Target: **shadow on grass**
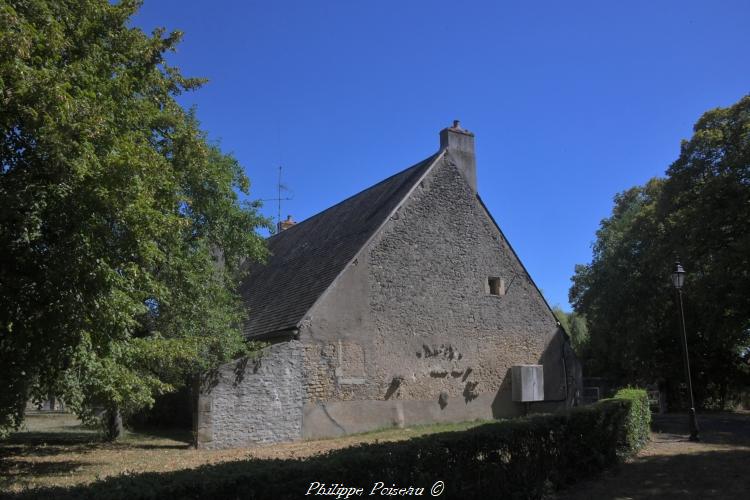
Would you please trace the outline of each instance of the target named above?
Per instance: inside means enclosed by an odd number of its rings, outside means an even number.
[[[5,440],[2,444],[35,446],[46,445],[58,445],[63,446],[85,444],[96,442],[101,442],[101,438],[99,434],[91,431],[71,432],[72,431],[60,432],[51,431],[39,432],[32,431],[28,432],[21,432],[13,434]]]
[[[559,500],[589,500],[593,499],[610,500],[629,498],[636,499],[658,498],[663,499],[703,499],[707,498],[726,499],[735,499],[746,498],[750,487],[750,477],[747,473],[747,468],[750,463],[750,449],[743,450],[710,451],[698,453],[641,457],[629,463],[624,464],[594,479],[580,483],[560,492],[555,498]]]
[[[0,443],[0,458],[7,457],[50,456],[74,453],[85,453],[100,449],[132,449],[155,450],[187,449],[191,447],[191,436],[189,432],[152,429],[145,429],[135,433],[128,432],[121,440],[113,443],[103,441],[102,435],[94,430],[70,430],[64,431],[51,431],[39,432],[31,431],[15,433]]]
[[[550,435],[549,426],[563,427],[564,416],[538,415],[529,418],[488,423],[465,430],[430,434],[401,441],[365,443],[302,459],[247,459],[167,472],[125,473],[83,486],[36,489],[7,496],[10,498],[101,499],[129,499],[180,498],[223,500],[242,498],[248,500],[272,498],[281,500],[303,498],[315,483],[360,488],[367,497],[376,485],[401,488],[422,489],[420,496],[430,496],[431,487],[438,485],[442,498],[539,498],[548,481],[570,477],[574,468],[561,467],[566,463],[546,453],[541,441]],[[611,422],[617,420],[625,405],[610,402],[600,410],[609,413]],[[587,467],[600,467],[615,458],[613,450],[606,455],[602,454]],[[583,450],[577,438],[559,443],[579,451]],[[590,411],[576,415],[587,421],[599,417],[599,412]],[[547,467],[559,463],[560,469],[553,475]]]
[[[544,455],[538,463],[520,454],[509,461],[510,453],[496,453],[496,448],[483,448],[484,444],[503,436],[517,428],[519,434],[530,425],[543,422],[542,416],[527,423],[521,420],[480,426],[466,431],[434,434],[405,441],[359,445],[300,460],[251,459],[162,473],[122,474],[87,486],[30,490],[6,498],[81,498],[104,499],[171,498],[251,499],[274,498],[302,498],[312,482],[371,488],[376,481],[426,488],[427,495],[432,484],[439,480],[446,482],[444,498],[494,498],[524,497],[538,498],[539,489],[523,490],[527,485],[544,477]],[[750,448],[699,451],[694,453],[639,457],[610,471],[560,492],[560,499],[683,498],[745,498],[750,487],[747,465],[750,461]],[[705,420],[705,434],[708,439],[724,439],[724,431],[732,436],[744,434],[747,420],[733,415],[713,415]],[[655,421],[655,427],[671,430],[671,425],[680,425],[682,415],[668,415]],[[503,488],[518,495],[502,494]]]
[[[16,433],[0,443],[0,458],[6,458],[26,456],[51,456],[72,453],[84,453],[97,447],[101,444],[101,437],[95,432],[89,431],[73,432],[69,431],[61,432],[22,432]]]
[[[203,466],[196,469],[175,471],[166,473],[149,473],[111,477],[87,487],[32,490],[6,497],[16,499],[39,498],[89,498],[93,499],[174,498],[212,498],[216,500],[233,498],[302,498],[312,481],[371,489],[375,481],[361,476],[349,478],[337,471],[337,462],[315,457],[304,460],[252,460]],[[653,498],[666,499],[744,499],[750,488],[750,477],[746,473],[746,464],[750,462],[750,450],[730,450],[680,455],[647,457],[619,466],[592,480],[586,480],[558,493],[557,500],[613,500],[626,498],[641,499]],[[467,481],[459,482],[456,478],[431,478],[416,486],[429,487],[436,479],[443,479],[446,484],[446,498],[487,498],[487,491],[479,492]],[[390,483],[388,464],[379,480]],[[318,466],[308,467],[313,462],[320,462]]]
[[[0,484],[2,481],[2,477],[35,476],[45,476],[67,474],[79,470],[83,467],[92,465],[92,464],[75,460],[47,462],[31,462],[22,460],[4,459],[0,459]]]

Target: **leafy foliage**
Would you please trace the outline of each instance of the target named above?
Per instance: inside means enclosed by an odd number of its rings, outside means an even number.
[[[34,495],[58,498],[135,499],[175,498],[252,499],[296,499],[304,496],[313,482],[364,488],[366,497],[378,481],[388,487],[421,487],[427,497],[433,484],[440,478],[445,482],[444,496],[448,498],[540,498],[565,485],[593,475],[638,451],[648,438],[650,417],[645,391],[632,389],[621,393],[619,397],[576,409],[568,413],[540,415],[485,424],[463,431],[433,434],[404,441],[364,444],[331,452],[303,460],[266,460],[254,459],[201,467],[165,475],[154,473],[114,477],[87,486],[68,489],[58,488],[32,491]]]
[[[588,328],[585,316],[576,313],[575,311],[568,313],[562,310],[558,305],[552,308],[555,316],[570,337],[572,346],[579,356],[586,351],[588,343]]]
[[[82,416],[93,417],[98,407],[127,414],[152,403],[154,395],[173,390],[186,376],[248,351],[238,331],[243,315],[236,291],[247,260],[263,259],[266,250],[255,229],[269,223],[257,214],[257,203],[241,203],[237,193],[249,194],[249,182],[236,160],[208,142],[192,111],[186,113],[175,100],[180,93],[198,88],[203,80],[187,78],[165,61],[165,54],[175,48],[182,34],[158,29],[150,36],[126,24],[140,3],[128,0],[114,5],[105,0],[66,2],[39,0],[0,0],[0,256],[0,375],[4,389],[0,395],[0,430],[19,425],[26,398],[55,392]]]
[[[748,363],[742,360],[750,347],[750,175],[750,95],[730,107],[709,111],[696,123],[692,140],[683,142],[679,158],[670,166],[665,179],[653,179],[644,186],[632,188],[616,196],[612,215],[600,224],[590,265],[577,266],[570,295],[575,311],[588,319],[590,339],[586,365],[589,373],[608,376],[620,382],[641,383],[665,382],[674,395],[684,378],[680,345],[678,308],[674,289],[669,278],[678,255],[688,272],[683,290],[688,340],[696,397],[705,404],[716,402],[722,407],[748,379]]]
[[[630,401],[627,417],[623,428],[624,434],[623,438],[624,445],[621,449],[627,454],[635,453],[643,447],[649,439],[651,419],[651,412],[646,391],[642,389],[632,388],[627,388],[619,390],[615,395],[613,399],[624,399]]]

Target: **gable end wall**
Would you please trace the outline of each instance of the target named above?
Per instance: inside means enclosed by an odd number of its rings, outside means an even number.
[[[523,411],[522,405],[510,401],[509,367],[516,364],[545,364],[545,399],[558,403],[566,398],[565,368],[561,358],[564,340],[551,311],[474,193],[446,155],[437,163],[398,210],[341,275],[304,320],[299,333],[305,349],[306,392],[303,422],[303,436],[314,437],[360,431],[379,426],[516,415]],[[488,294],[487,277],[501,277],[507,293],[500,297]]]

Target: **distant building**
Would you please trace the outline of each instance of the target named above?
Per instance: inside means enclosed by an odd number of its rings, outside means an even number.
[[[580,366],[552,311],[477,193],[474,135],[455,124],[440,133],[440,152],[298,224],[285,224],[267,241],[272,255],[266,265],[255,265],[242,291],[251,317],[243,329],[247,338],[271,341],[258,361],[240,360],[223,366],[203,381],[194,419],[199,448],[239,447],[253,444],[342,435],[384,427],[521,415],[526,411],[548,410],[572,405],[580,386]],[[542,365],[518,370],[517,390],[512,391],[511,366]],[[533,403],[518,402],[514,394],[537,394]]]

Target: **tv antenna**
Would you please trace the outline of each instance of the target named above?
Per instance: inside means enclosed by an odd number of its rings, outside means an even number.
[[[263,199],[262,201],[277,201],[277,219],[276,230],[278,233],[282,220],[281,221],[282,206],[282,201],[288,201],[293,199],[293,196],[288,196],[286,197],[282,196],[282,192],[291,192],[289,188],[282,183],[282,166],[279,164],[278,171],[277,198]]]

